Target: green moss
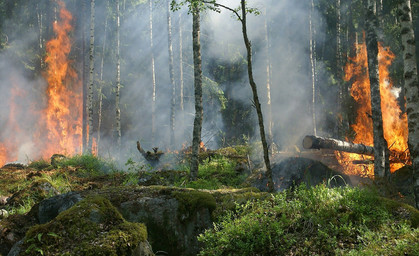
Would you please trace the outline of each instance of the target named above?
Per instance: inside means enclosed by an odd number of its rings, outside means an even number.
[[[187,219],[195,214],[198,209],[204,208],[208,208],[212,212],[216,207],[216,202],[214,197],[209,193],[201,191],[193,190],[185,190],[181,191],[174,191],[173,196],[178,200],[179,204],[178,210],[180,215],[183,219]]]
[[[26,234],[23,249],[29,255],[37,255],[41,251],[47,255],[129,255],[136,247],[141,242],[147,240],[147,233],[146,228],[143,224],[126,222],[114,206],[105,198],[98,196],[94,196],[85,199],[78,203],[68,210],[61,213],[55,219],[48,223],[31,227]]]
[[[386,209],[391,213],[392,213],[394,217],[400,220],[404,220],[408,221],[411,226],[415,228],[419,228],[419,210],[418,210],[413,207],[409,205],[385,198],[381,198],[380,202],[381,201]]]

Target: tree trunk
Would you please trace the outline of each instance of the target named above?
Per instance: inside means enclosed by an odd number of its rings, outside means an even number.
[[[313,33],[313,16],[312,18],[314,11],[314,2],[315,1],[311,0],[310,6],[311,6],[310,10],[309,19],[310,41],[309,39],[310,47],[310,59],[311,69],[312,89],[312,100],[311,105],[312,119],[313,131],[314,135],[317,135],[316,112],[316,87],[315,80],[316,82],[315,73],[315,67],[313,53],[314,49],[314,45],[313,40],[314,42]]]
[[[378,16],[379,24],[380,28],[383,28],[384,23],[383,10],[383,0],[375,0],[378,2],[376,2],[377,18]]]
[[[198,157],[201,137],[203,114],[202,89],[202,61],[201,56],[200,33],[200,12],[199,8],[197,4],[193,4],[192,8],[193,20],[193,27],[192,31],[193,43],[194,74],[195,100],[195,115],[193,131],[191,162],[190,179],[195,181],[197,178],[199,165],[199,161]]]
[[[152,129],[151,127],[152,133],[152,137],[151,141],[153,146],[155,143],[156,119],[156,87],[155,66],[154,52],[153,39],[153,6],[152,1],[154,0],[149,0],[149,23],[150,45],[151,61],[152,81],[152,106],[151,104],[152,109],[151,113],[152,117],[151,119],[152,123]]]
[[[406,98],[406,109],[408,120],[408,127],[409,131],[408,140],[408,144],[412,160],[413,176],[413,185],[415,200],[415,205],[418,210],[419,208],[419,87],[417,67],[416,59],[415,38],[412,21],[411,5],[410,0],[400,0],[399,5],[399,15],[402,31],[401,33],[403,49],[404,69],[404,79],[405,81],[404,86]]]
[[[179,101],[180,114],[179,118],[181,123],[185,123],[185,117],[184,96],[184,81],[183,60],[183,38],[182,17],[182,12],[179,12],[179,20],[178,18],[179,24],[179,75]],[[185,140],[188,136],[185,132],[187,131],[184,128],[182,136],[182,140]]]
[[[309,136],[305,136],[303,140],[303,147],[306,149],[329,149],[353,153],[369,155],[374,155],[374,147],[367,146],[362,144],[355,144],[350,142],[338,140],[337,139],[320,137],[316,136]]]
[[[265,14],[264,25],[265,29],[266,57],[266,79],[267,101],[268,123],[268,140],[269,146],[271,150],[271,153],[273,153],[275,149],[274,150],[273,133],[272,131],[273,127],[272,113],[271,94],[271,70],[270,49],[269,33],[268,24],[267,9],[265,6]]]
[[[105,20],[104,31],[104,35],[102,47],[101,61],[100,68],[100,83],[98,91],[98,98],[99,103],[98,110],[98,117],[97,138],[97,154],[99,157],[100,151],[99,153],[101,138],[101,130],[102,118],[103,98],[103,92],[102,94],[103,86],[103,78],[104,64],[104,60],[106,45],[107,28],[108,24],[108,17],[106,17]],[[108,1],[107,4],[109,3]]]
[[[82,98],[83,100],[82,121],[82,152],[85,152],[87,145],[87,100],[86,95],[87,97],[86,74],[86,44],[86,37],[85,33],[86,33],[85,23],[83,21],[81,26],[82,32],[82,48],[81,46],[82,54],[82,90],[83,94]],[[85,1],[82,1],[81,8],[81,20],[84,20],[86,12],[86,5]]]
[[[374,6],[375,0],[367,0],[368,4],[366,19],[366,40],[368,60],[368,67],[371,95],[371,101],[373,125],[374,157],[374,177],[386,177],[390,174],[389,167],[389,159],[388,146],[383,134],[383,122],[381,108],[381,101],[379,80],[378,61],[378,49],[377,34],[376,34],[378,23],[377,17],[374,11]]]
[[[180,93],[179,91],[180,97],[180,109],[182,112],[183,114],[184,108],[184,91],[183,62],[183,38],[182,19],[182,14],[183,13],[179,12],[179,77],[180,75],[179,80]],[[182,117],[182,122],[184,121]]]
[[[95,13],[95,1],[91,0],[90,26],[90,37],[89,60],[89,81],[87,99],[87,105],[88,125],[88,137],[87,148],[86,152],[92,153],[93,128],[93,95],[94,73],[94,41]]]
[[[345,120],[343,112],[344,112],[344,107],[346,100],[346,96],[347,92],[345,84],[343,81],[343,62],[342,33],[342,28],[341,24],[342,24],[341,0],[336,0],[336,78],[339,89],[338,101],[337,108],[337,115],[340,116],[337,127],[338,128],[337,135],[342,137],[346,132],[345,128],[346,128],[344,124],[346,120]]]
[[[116,69],[116,74],[117,72],[116,79],[115,101],[116,121],[115,125],[116,133],[116,142],[118,155],[121,149],[121,123],[120,102],[120,90],[121,86],[120,79],[120,7],[119,0],[116,0],[116,11],[117,9],[116,18],[116,63],[117,61]]]
[[[43,8],[40,7],[41,3],[38,2],[37,5],[37,15],[39,34],[39,55],[42,56],[43,56],[44,52],[44,21]],[[46,58],[41,57],[40,60],[40,70],[44,70],[45,66],[45,62],[44,59]]]
[[[170,10],[170,0],[167,0],[167,19],[168,41],[168,45],[169,63],[170,83],[171,81],[172,91],[171,105],[170,112],[170,145],[172,149],[175,145],[175,108],[176,100],[175,102],[176,94],[176,90],[174,74],[174,63],[173,54],[172,33],[172,28]]]
[[[266,167],[266,174],[268,182],[268,187],[269,191],[274,191],[274,186],[272,178],[272,172],[271,168],[267,143],[265,133],[262,110],[260,104],[257,90],[257,86],[255,82],[253,77],[252,60],[252,54],[251,43],[248,38],[247,32],[246,15],[246,4],[245,0],[241,0],[242,16],[241,20],[243,37],[247,52],[248,76],[253,95],[253,102],[256,108],[259,123],[260,133],[263,149],[264,159]]]

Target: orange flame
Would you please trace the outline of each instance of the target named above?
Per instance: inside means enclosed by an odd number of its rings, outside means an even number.
[[[46,91],[46,107],[40,112],[36,101],[31,101],[30,93],[12,79],[12,86],[10,90],[8,121],[2,128],[2,136],[0,140],[0,166],[9,161],[16,161],[21,153],[27,158],[39,157],[48,158],[54,153],[69,154],[74,154],[80,151],[82,143],[82,110],[81,85],[68,57],[71,50],[71,41],[69,35],[73,29],[71,25],[72,15],[65,7],[64,2],[56,1],[60,9],[59,19],[52,25],[56,36],[46,44],[47,55],[45,61],[48,67],[43,75],[48,84]],[[37,120],[27,128],[20,122],[29,116]],[[21,108],[21,102],[29,102],[31,109]]]
[[[398,96],[396,88],[393,88],[392,82],[389,76],[389,67],[396,56],[387,47],[383,47],[379,42],[379,74],[384,136],[388,143],[390,148],[392,157],[406,155],[408,130],[407,127],[407,117],[405,113],[403,115],[398,103]],[[358,107],[356,120],[352,128],[355,133],[355,137],[353,142],[373,146],[372,118],[371,117],[371,103],[370,86],[368,74],[368,65],[366,45],[364,43],[356,45],[357,52],[357,56],[349,62],[345,68],[345,81],[352,81],[351,94],[357,103]],[[373,159],[372,157],[342,152],[335,152],[339,161],[344,168],[346,173],[364,176],[373,176],[373,165],[358,165],[351,163],[355,160],[369,160]],[[390,167],[392,172],[403,166],[403,163],[392,163]]]
[[[71,66],[68,57],[71,50],[71,41],[68,34],[73,30],[71,25],[72,17],[71,13],[66,9],[64,2],[58,1],[60,9],[60,19],[53,24],[53,29],[57,36],[46,44],[47,56],[45,60],[48,66],[45,75],[48,82],[47,92],[48,102],[45,111],[45,118],[47,133],[47,144],[43,155],[49,156],[55,153],[68,154],[75,154],[81,147],[82,143],[81,139],[82,131],[82,111],[81,86],[77,79],[77,74]]]

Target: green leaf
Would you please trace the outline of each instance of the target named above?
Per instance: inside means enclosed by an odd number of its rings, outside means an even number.
[[[49,232],[47,235],[57,238],[59,238],[59,235],[55,234],[57,233]]]

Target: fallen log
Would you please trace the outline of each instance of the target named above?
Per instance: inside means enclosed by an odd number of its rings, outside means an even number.
[[[374,155],[374,147],[368,146],[361,144],[357,144],[345,141],[337,140],[338,139],[319,137],[320,136],[307,135],[303,140],[303,147],[306,149],[329,149],[353,153],[369,155]]]

